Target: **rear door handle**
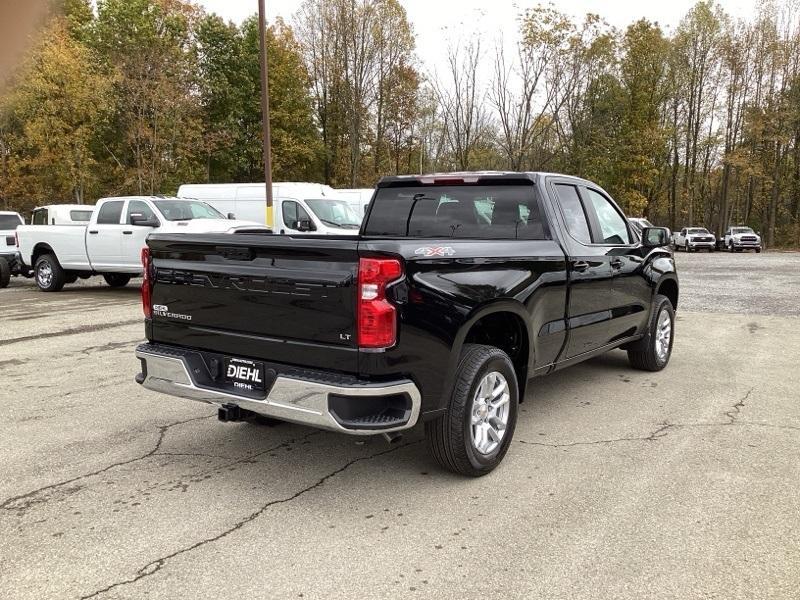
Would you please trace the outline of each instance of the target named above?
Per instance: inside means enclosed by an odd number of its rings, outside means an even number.
[[[89,230],[88,233],[91,234],[98,234],[98,230]]]
[[[617,258],[611,260],[610,264],[613,268],[618,269],[622,268],[624,264],[624,260]]]
[[[575,261],[572,263],[572,267],[574,271],[582,272],[587,270],[590,266],[588,262],[584,261],[580,260],[582,261]]]
[[[122,233],[125,235],[130,235],[134,232],[130,231],[123,231]]]

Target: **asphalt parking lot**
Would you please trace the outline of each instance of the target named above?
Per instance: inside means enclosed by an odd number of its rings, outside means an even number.
[[[800,583],[800,254],[681,254],[677,256],[682,285],[675,349],[668,369],[655,374],[631,371],[621,350],[532,383],[509,454],[499,469],[482,479],[465,479],[440,471],[427,454],[419,431],[390,447],[380,438],[360,443],[348,437],[299,427],[217,423],[213,407],[147,392],[132,381],[139,367],[131,352],[143,333],[137,289],[111,290],[98,278],[56,294],[40,294],[29,281],[16,280],[0,294],[0,533],[0,597],[12,599],[161,598],[676,598],[798,598]]]

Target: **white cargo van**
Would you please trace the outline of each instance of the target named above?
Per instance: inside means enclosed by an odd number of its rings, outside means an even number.
[[[362,218],[365,216],[367,207],[373,196],[375,191],[373,188],[360,188],[358,189],[335,189],[337,197],[347,200],[353,210]]]
[[[320,235],[357,235],[363,215],[353,210],[348,201],[339,197],[337,190],[323,184],[299,182],[275,182],[273,186],[273,232],[281,234],[304,233]],[[180,186],[177,193],[178,197],[202,200],[223,213],[232,214],[237,218],[266,224],[266,191],[264,183],[233,183],[229,184],[185,184]]]

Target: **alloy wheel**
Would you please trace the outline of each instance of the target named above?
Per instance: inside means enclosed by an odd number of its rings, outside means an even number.
[[[656,355],[661,362],[665,361],[669,353],[672,340],[672,324],[668,310],[662,309],[658,317],[655,334],[655,351]]]
[[[510,412],[510,390],[508,382],[503,374],[496,371],[491,371],[482,378],[474,395],[470,414],[471,418],[470,426],[472,445],[481,454],[488,455],[498,448],[504,437],[508,423]]]

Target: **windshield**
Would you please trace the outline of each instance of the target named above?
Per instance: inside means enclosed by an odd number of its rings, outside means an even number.
[[[207,203],[194,200],[155,200],[154,203],[166,220],[173,221],[199,219],[226,219],[223,215]]]
[[[0,215],[0,230],[15,230],[18,226],[22,224],[20,218],[16,215]]]
[[[306,199],[306,202],[313,212],[322,223],[332,226],[351,229],[360,227],[361,220],[346,201],[341,200],[321,199]]]
[[[693,229],[689,229],[686,231],[690,234],[708,234],[710,233],[707,229],[703,228],[691,228]]]
[[[752,229],[750,228],[736,228],[732,229],[732,234],[743,234],[754,233]]]

